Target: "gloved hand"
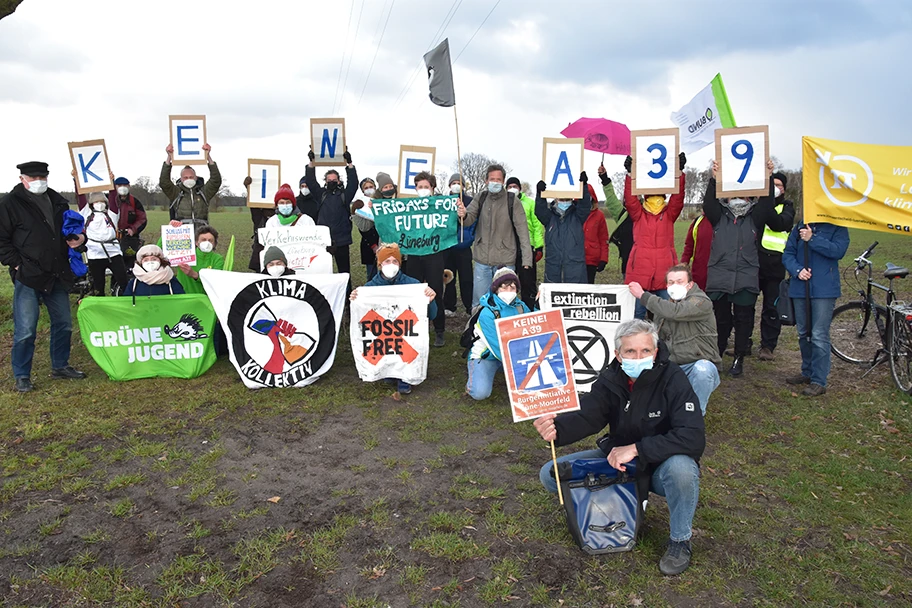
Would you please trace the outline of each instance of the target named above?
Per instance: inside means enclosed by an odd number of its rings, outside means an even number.
[[[544,192],[547,186],[546,184],[543,180],[539,180],[539,181],[536,186],[536,189],[538,193]]]
[[[588,177],[586,172],[582,171],[579,178],[581,182],[585,184],[588,183]]]
[[[311,163],[312,162],[315,160],[315,154],[312,149],[308,151],[308,157]]]
[[[252,182],[252,178],[249,176],[247,176],[244,181],[243,184],[245,187],[249,187],[250,186]]]
[[[353,202],[352,207],[352,211],[354,214],[354,211],[363,207],[364,207],[364,202],[361,200],[357,200]]]
[[[352,158],[350,152],[346,149],[343,154],[343,159],[345,160],[346,164],[352,164]]]
[[[596,269],[597,272],[603,272],[606,266],[606,262],[604,261],[600,261]]]
[[[534,251],[534,259],[536,263],[540,262],[542,260],[543,256],[543,249],[541,248],[536,248]]]
[[[611,178],[607,176],[607,171],[602,163],[598,169],[598,174],[601,182],[603,186],[605,186],[611,183]]]
[[[684,152],[679,153],[679,167],[681,171],[683,171],[685,167],[686,163],[686,156]]]
[[[624,164],[624,168],[629,174],[632,170],[632,157],[628,155],[625,159]]]

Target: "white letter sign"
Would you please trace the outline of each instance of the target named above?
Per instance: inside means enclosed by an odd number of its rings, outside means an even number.
[[[397,198],[403,198],[417,196],[417,191],[414,180],[415,176],[423,171],[429,172],[431,176],[435,174],[435,164],[436,148],[400,145],[400,152],[397,183],[398,191]]]
[[[82,194],[96,192],[106,192],[113,189],[113,184],[110,177],[110,172],[104,139],[79,142],[69,142],[68,145],[72,164],[76,174],[76,180],[77,194]]]
[[[344,165],[343,154],[346,150],[345,129],[345,118],[310,118],[311,136],[311,147],[315,155],[314,166],[335,166]]]
[[[582,198],[583,187],[579,177],[583,169],[584,151],[584,138],[543,138],[542,169],[542,179],[546,185],[546,189],[541,196],[548,198],[569,198],[578,199]]]
[[[767,196],[769,192],[769,179],[767,171],[767,164],[769,159],[768,126],[756,126],[722,129],[718,129],[715,133],[716,159],[719,164],[720,175],[716,185],[717,198]]]
[[[631,193],[635,195],[652,194],[679,194],[680,165],[678,156],[680,151],[679,129],[657,129],[631,131],[631,155],[633,159],[631,179]]]
[[[180,165],[207,164],[207,154],[201,147],[207,143],[206,128],[206,119],[204,115],[171,115],[169,118],[170,142],[173,148],[172,159],[172,165]]]
[[[252,181],[248,189],[247,207],[274,209],[274,197],[281,183],[281,162],[277,160],[248,159],[248,174]]]

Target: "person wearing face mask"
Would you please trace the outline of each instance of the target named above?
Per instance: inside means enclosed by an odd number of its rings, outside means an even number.
[[[763,299],[760,320],[760,333],[761,339],[758,359],[766,361],[774,359],[774,352],[778,344],[778,340],[781,329],[781,323],[776,304],[779,294],[779,288],[786,275],[786,270],[782,260],[782,256],[795,216],[794,204],[785,198],[785,191],[788,179],[783,172],[775,172],[772,176],[774,186],[775,202],[774,210],[782,219],[779,225],[784,226],[787,222],[788,228],[782,231],[777,231],[765,225],[759,244],[759,286]]]
[[[273,277],[288,276],[296,274],[294,270],[288,267],[287,259],[283,251],[279,248],[275,246],[270,246],[266,251],[264,255],[264,268],[263,273]]]
[[[470,226],[463,224],[459,229],[460,233],[456,245],[446,251],[445,268],[453,272],[454,280],[445,285],[443,301],[444,305],[444,314],[448,317],[456,316],[457,302],[456,284],[458,279],[460,299],[467,314],[472,315],[473,281],[473,262],[472,247],[475,237],[475,225]],[[463,207],[468,207],[474,198],[464,191],[464,185],[460,174],[456,173],[449,178],[449,193],[460,197]]]
[[[506,192],[504,187],[505,171],[503,165],[493,164],[486,169],[485,191],[479,193],[465,210],[463,223],[467,226],[475,225],[475,238],[473,256],[475,262],[473,282],[473,310],[478,304],[481,296],[488,292],[496,269],[502,265],[514,269],[517,259],[521,260],[521,269],[528,270],[532,268],[533,257],[527,219],[522,203],[513,193]]]
[[[615,223],[613,228],[610,232],[609,242],[616,244],[621,262],[621,268],[622,278],[626,277],[628,260],[633,246],[633,224],[622,201],[618,197],[604,164],[600,164],[598,171],[599,178],[605,195],[605,205],[610,219]]]
[[[213,269],[222,270],[224,266],[224,257],[215,251],[219,235],[217,230],[209,225],[204,225],[196,229],[196,266],[190,266],[185,263],[178,266],[181,272],[175,272],[175,275],[187,294],[204,294],[205,292],[198,273],[204,269]]]
[[[405,274],[402,270],[402,254],[398,244],[381,242],[378,247],[376,256],[377,264],[379,271],[371,280],[366,283],[364,287],[402,285],[417,284],[421,282],[414,278]],[[428,318],[432,319],[436,317],[438,310],[436,301],[437,293],[428,286],[425,290],[425,295],[428,299]],[[402,394],[410,394],[412,386],[400,379],[388,379],[387,382],[397,385],[397,393]],[[349,299],[353,302],[358,296],[358,288],[351,292]]]
[[[134,264],[136,253],[142,245],[141,234],[147,224],[147,216],[142,202],[131,193],[130,182],[126,177],[119,177],[114,180],[115,189],[108,194],[109,208],[117,212],[118,216],[118,227],[122,251],[124,258],[124,263],[129,273]]]
[[[632,294],[652,313],[661,339],[669,349],[669,359],[679,365],[688,377],[699,399],[701,410],[704,416],[710,395],[718,387],[720,380],[717,365],[721,364],[721,357],[718,351],[717,331],[713,303],[694,281],[689,266],[680,264],[670,268],[665,275],[669,300],[665,300],[645,291],[639,283],[633,282],[628,285]]]
[[[301,213],[310,217],[316,225],[319,212],[319,204],[308,186],[306,182],[306,176],[302,176],[299,182],[299,190],[296,196],[296,204],[298,209]]]
[[[633,243],[625,277],[625,283],[636,282],[642,285],[644,289],[666,299],[664,272],[678,262],[674,241],[674,224],[683,210],[685,193],[685,177],[684,168],[687,160],[683,151],[679,156],[680,177],[678,194],[671,194],[667,200],[664,195],[648,195],[642,198],[632,194],[631,177],[632,157],[626,157],[624,166],[627,172],[625,183],[625,206],[633,225]],[[635,318],[644,319],[647,312],[644,306],[638,301],[635,310]]]
[[[480,310],[474,330],[474,341],[468,352],[466,393],[477,401],[486,399],[491,395],[495,374],[503,371],[502,356],[499,345],[498,334],[495,322],[499,319],[529,312],[531,311],[519,297],[521,289],[519,276],[513,270],[503,267],[496,271],[491,284],[490,291],[480,298]]]
[[[713,302],[718,332],[718,347],[720,354],[724,353],[731,334],[734,329],[734,359],[728,374],[734,377],[743,375],[744,358],[749,355],[751,335],[753,331],[756,301],[759,293],[759,237],[767,226],[777,231],[791,226],[792,216],[775,212],[774,180],[769,179],[769,191],[766,197],[721,199],[716,199],[716,183],[719,167],[717,162],[713,160],[711,177],[704,195],[703,210],[714,230],[707,273],[707,294]],[[768,177],[772,174],[773,166],[771,160],[767,166]]]
[[[587,186],[592,200],[591,209],[583,226],[584,230],[585,259],[588,284],[595,284],[596,273],[602,272],[607,265],[609,253],[608,243],[609,239],[606,217],[599,207],[599,202],[592,184]]]
[[[260,254],[264,249],[258,238],[258,231],[266,227],[267,222],[276,214],[275,208],[249,207],[253,229],[253,233],[251,239],[251,255],[249,260],[248,267],[251,271],[259,273],[262,269],[260,259]],[[252,178],[248,175],[243,182],[244,187],[247,188],[252,184]]]
[[[514,176],[508,179],[506,183],[507,192],[519,198],[525,212],[529,231],[530,245],[532,249],[532,264],[530,269],[523,269],[521,258],[517,256],[516,265],[518,275],[522,283],[521,299],[530,309],[534,308],[537,291],[537,265],[544,256],[544,227],[535,214],[535,199],[522,192],[521,180]]]
[[[180,294],[185,294],[183,287],[174,273],[169,261],[165,256],[159,245],[150,244],[142,247],[137,253],[137,261],[133,271],[133,277],[128,283],[126,288],[120,295],[129,297],[154,296]]]
[[[701,211],[688,228],[685,238],[685,243],[680,262],[689,265],[696,283],[701,289],[705,290],[707,277],[709,259],[713,236],[713,226]]]
[[[545,283],[575,283],[582,284],[587,282],[584,225],[589,215],[592,205],[587,173],[583,171],[579,178],[583,186],[583,195],[582,200],[556,199],[550,203],[542,196],[547,184],[541,180],[537,183],[536,214],[545,229]]]
[[[0,263],[8,267],[13,286],[12,315],[14,328],[11,361],[16,389],[23,393],[33,390],[31,375],[40,302],[45,303],[50,319],[50,339],[51,377],[57,379],[82,379],[85,374],[69,365],[72,325],[69,294],[76,280],[70,265],[68,249],[80,247],[85,241],[84,233],[72,234],[65,240],[63,232],[64,215],[69,209],[67,200],[56,191],[48,188],[48,163],[33,161],[17,165],[20,175],[19,182],[0,201]]]
[[[289,184],[282,184],[274,196],[275,214],[266,221],[265,228],[271,228],[289,226],[302,226],[306,227],[315,225],[314,221],[307,215],[297,213],[295,202],[296,198],[294,193]]]
[[[169,144],[166,148],[167,157],[161,169],[159,187],[170,202],[169,211],[172,222],[180,222],[201,220],[208,221],[209,207],[213,200],[217,196],[222,183],[221,175],[217,165],[210,157],[211,146],[207,143],[201,147],[206,153],[210,177],[208,181],[198,177],[194,168],[188,165],[182,168],[178,182],[173,182],[171,178],[173,146]]]
[[[375,182],[369,176],[360,181],[359,187],[364,200],[356,200],[352,203],[351,216],[352,221],[358,229],[361,236],[360,248],[361,262],[365,267],[367,281],[371,280],[377,272],[376,261],[376,249],[380,243],[380,238],[372,220],[356,213],[360,209],[366,205],[371,210],[371,199],[381,198]]]
[[[557,446],[569,445],[605,429],[609,432],[596,441],[597,448],[560,457],[557,462],[591,458],[606,458],[609,464],[620,471],[636,457],[642,500],[651,492],[665,497],[669,511],[670,536],[658,568],[665,576],[678,575],[690,566],[692,523],[699,497],[699,460],[705,448],[705,428],[697,397],[685,373],[670,359],[668,349],[659,339],[655,326],[647,321],[634,319],[619,324],[615,336],[615,358],[600,374],[590,392],[580,396],[580,410],[557,415],[549,414],[536,419],[533,425],[545,441],[554,441]],[[550,461],[541,468],[539,479],[548,492],[557,493],[557,488]]]
[[[358,176],[350,152],[346,149],[343,155],[346,165],[347,186],[342,184],[338,171],[331,169],[325,173],[323,187],[319,184],[316,178],[313,149],[308,152],[309,162],[305,171],[305,184],[317,201],[318,207],[317,225],[324,225],[329,227],[331,239],[330,251],[336,263],[338,273],[350,273],[350,246],[353,242],[352,232],[351,206],[358,189]],[[347,288],[351,291],[351,280]]]
[[[101,192],[93,192],[88,197],[88,204],[80,209],[80,214],[85,218],[86,254],[89,269],[92,276],[93,294],[102,297],[105,293],[106,270],[110,268],[112,275],[112,292],[116,294],[119,289],[123,289],[127,283],[127,273],[121,247],[117,239],[118,214],[109,210],[107,196]]]

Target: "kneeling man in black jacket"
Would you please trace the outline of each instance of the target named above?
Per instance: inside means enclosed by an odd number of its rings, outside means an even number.
[[[670,513],[670,540],[659,565],[662,574],[678,575],[690,565],[692,524],[699,494],[699,459],[705,448],[705,426],[698,399],[687,377],[678,365],[670,361],[667,348],[660,342],[654,324],[640,320],[632,320],[620,324],[615,336],[615,359],[600,375],[590,392],[582,396],[579,411],[540,417],[533,422],[542,438],[560,445],[567,445],[608,428],[608,433],[597,441],[598,448],[560,457],[557,462],[605,457],[614,468],[624,472],[626,464],[638,457],[640,470],[651,476],[650,491],[666,498]],[[540,479],[545,488],[556,493],[556,483],[551,474],[551,461],[541,468]]]

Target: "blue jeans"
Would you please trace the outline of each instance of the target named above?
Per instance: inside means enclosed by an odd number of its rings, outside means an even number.
[[[686,541],[692,537],[692,523],[699,495],[699,485],[700,473],[698,465],[691,457],[684,455],[674,455],[660,464],[652,474],[650,492],[666,498],[670,516],[670,538],[674,541]],[[545,489],[552,493],[557,493],[556,481],[551,475],[553,461],[549,461],[540,469],[540,480]],[[557,459],[558,463],[580,459],[606,458],[606,454],[599,449],[594,449],[562,456]]]
[[[699,360],[695,362],[680,365],[680,367],[686,374],[699,400],[702,413],[705,417],[708,400],[713,391],[720,385],[720,379],[718,370],[715,364],[708,360]]]
[[[491,395],[495,375],[503,369],[502,362],[494,358],[488,359],[473,359],[469,358],[467,363],[468,377],[466,387],[467,392],[474,400],[485,400]]]
[[[799,340],[799,346],[802,358],[802,375],[811,379],[812,383],[825,387],[831,364],[831,356],[830,327],[836,300],[832,298],[811,298],[811,323],[809,336],[806,302],[804,298],[793,298],[794,311]]]
[[[472,309],[478,306],[480,297],[489,291],[497,266],[482,264],[476,261],[474,266],[473,277],[473,286]],[[506,265],[505,267],[515,271],[515,265]]]
[[[14,378],[29,378],[31,373],[39,311],[39,300],[44,302],[50,318],[50,355],[52,369],[67,367],[70,353],[72,326],[69,297],[68,293],[60,281],[55,281],[52,292],[45,294],[15,281],[13,301],[14,340],[11,356]]]
[[[635,305],[635,319],[645,319],[648,311],[645,306],[641,304],[641,300],[637,299]],[[670,299],[669,295],[666,289],[662,289],[660,290],[652,291],[648,292],[668,301]]]

